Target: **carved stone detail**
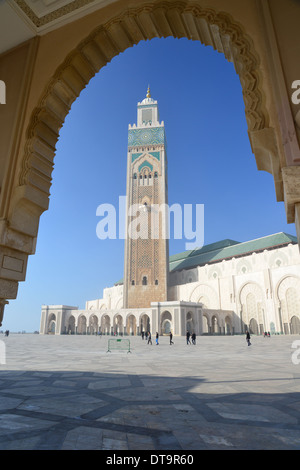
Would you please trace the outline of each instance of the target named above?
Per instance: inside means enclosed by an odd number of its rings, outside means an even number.
[[[226,13],[217,12],[210,8],[204,8],[190,1],[159,1],[143,5],[138,8],[129,8],[108,22],[98,27],[70,53],[54,73],[32,113],[30,122],[26,132],[26,141],[16,187],[11,198],[8,220],[11,233],[20,233],[33,239],[37,236],[40,215],[48,208],[51,177],[56,144],[60,130],[73,102],[94,75],[114,57],[127,48],[147,39],[172,36],[176,38],[185,37],[189,39],[196,40],[223,53],[228,60],[233,62],[241,82],[245,106],[245,111],[248,129],[254,144],[254,151],[262,152],[262,142],[273,133],[269,129],[269,116],[264,103],[263,85],[260,71],[259,59],[252,41],[243,28]],[[261,168],[273,173],[280,201],[282,189],[279,163],[277,159],[275,140],[271,135],[271,146],[266,165],[258,154],[257,161]],[[16,293],[14,288],[14,294],[11,290],[6,298],[14,298]],[[295,204],[291,210],[295,219]]]
[[[115,56],[127,48],[143,40],[155,37],[165,37],[171,34],[175,37],[185,37],[198,40],[224,53],[228,60],[233,61],[241,80],[245,105],[245,110],[249,131],[256,131],[264,128],[268,121],[268,115],[263,105],[258,63],[252,42],[238,25],[225,13],[217,13],[211,9],[204,9],[189,2],[171,2],[163,1],[155,4],[149,4],[137,9],[129,9],[123,14],[98,28],[73,51],[55,73],[33,113],[27,133],[28,138],[19,179],[19,185],[29,184],[36,187],[48,195],[51,182],[52,161],[60,129],[72,103],[95,73]]]

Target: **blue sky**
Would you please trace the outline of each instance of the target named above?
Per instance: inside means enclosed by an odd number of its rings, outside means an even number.
[[[36,254],[29,257],[26,281],[19,284],[18,299],[10,301],[6,308],[2,329],[31,332],[39,329],[41,304],[64,304],[84,308],[86,300],[101,298],[103,288],[111,286],[123,276],[124,240],[99,240],[96,235],[96,226],[100,219],[96,215],[97,206],[104,203],[112,204],[118,209],[119,196],[126,194],[126,169],[128,124],[136,123],[137,102],[144,99],[149,83],[153,99],[158,100],[160,117],[165,123],[168,151],[169,204],[204,204],[204,244],[228,238],[244,241],[283,231],[296,236],[295,224],[287,225],[284,204],[276,201],[273,177],[267,172],[258,172],[248,137],[241,86],[233,65],[211,48],[189,40],[168,38],[143,42],[116,57],[92,79],[87,87],[73,104],[60,133],[55,160],[49,210],[41,216]],[[184,251],[186,240],[170,239],[170,254]]]

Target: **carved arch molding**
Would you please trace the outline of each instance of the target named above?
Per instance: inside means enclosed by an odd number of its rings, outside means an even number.
[[[55,148],[60,130],[73,102],[95,74],[115,56],[143,40],[147,40],[157,37],[165,37],[186,38],[199,41],[205,45],[210,45],[219,52],[223,52],[227,60],[233,62],[241,82],[245,107],[246,118],[249,132],[262,130],[267,127],[269,122],[268,113],[264,105],[262,81],[259,70],[259,60],[250,37],[246,35],[242,28],[228,14],[201,7],[185,1],[164,1],[153,4],[147,4],[142,7],[129,9],[117,17],[96,29],[71,52],[52,77],[32,115],[27,132],[27,138],[18,180],[9,216],[11,227],[18,229],[21,219],[23,230],[26,234],[26,217],[30,218],[30,228],[35,227],[37,231],[39,217],[48,207]]]
[[[19,262],[24,268],[17,278],[12,278],[10,282],[1,278],[0,293],[0,325],[6,300],[16,297],[18,282],[25,279],[27,257],[34,252],[40,216],[48,207],[55,149],[61,127],[73,103],[95,74],[120,53],[144,40],[149,40],[156,37],[166,37],[185,38],[198,41],[224,54],[228,61],[233,62],[236,70],[240,78],[245,106],[245,112],[251,144],[256,157],[264,152],[264,140],[274,142],[276,138],[273,128],[269,128],[270,122],[269,114],[265,104],[264,86],[260,70],[260,60],[251,38],[240,25],[227,12],[217,12],[210,8],[204,8],[190,1],[160,0],[135,8],[129,8],[108,22],[99,26],[93,31],[71,51],[50,79],[39,101],[33,111],[27,128],[23,154],[20,157],[20,163],[15,186],[12,196],[3,211],[3,220],[8,221],[6,242],[10,248],[9,239],[17,239]],[[276,188],[281,187],[278,162],[274,165],[274,158],[278,158],[277,148],[276,143],[258,168],[273,173]]]

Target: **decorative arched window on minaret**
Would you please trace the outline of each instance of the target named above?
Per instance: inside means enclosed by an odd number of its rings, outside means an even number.
[[[124,308],[143,308],[150,307],[151,302],[162,302],[167,300],[169,261],[169,247],[167,234],[167,218],[164,211],[168,202],[167,193],[167,166],[166,143],[164,122],[159,122],[158,106],[157,101],[151,98],[150,88],[148,87],[146,98],[137,104],[137,124],[129,125],[128,136],[127,171],[127,236],[125,244],[124,293]],[[139,211],[131,210],[138,207]]]

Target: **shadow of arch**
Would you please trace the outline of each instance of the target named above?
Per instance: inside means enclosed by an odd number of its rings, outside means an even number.
[[[60,129],[74,101],[96,73],[116,56],[128,48],[144,40],[149,40],[155,37],[169,37],[199,40],[203,45],[210,46],[224,54],[228,61],[233,62],[241,82],[245,107],[245,112],[249,133],[261,130],[273,131],[268,129],[269,115],[264,103],[264,95],[261,75],[259,69],[259,58],[251,38],[231,16],[224,12],[217,12],[210,8],[205,8],[185,2],[173,2],[159,1],[154,4],[150,3],[138,8],[129,8],[95,30],[73,50],[69,54],[53,75],[32,114],[28,128],[21,168],[9,216],[11,225],[17,227],[19,223],[26,221],[26,226],[31,228],[31,235],[37,235],[39,216],[48,208],[54,155]],[[274,165],[266,163],[262,169],[271,172]]]
[[[291,392],[279,387],[287,381],[285,373],[264,377],[246,377],[243,368],[234,375],[218,377],[216,381],[211,383],[204,377],[185,374],[179,377],[174,374],[167,376],[160,372],[151,376],[138,370],[134,375],[119,371],[97,371],[86,369],[61,371],[52,367],[46,372],[41,368],[36,368],[34,380],[39,381],[39,386],[34,386],[32,371],[22,370],[22,380],[27,386],[11,386],[20,382],[20,370],[7,370],[2,378],[4,397],[10,404],[9,415],[6,408],[0,410],[1,421],[19,423],[19,430],[12,426],[0,437],[1,447],[9,446],[13,440],[15,449],[23,449],[25,439],[29,450],[65,450],[71,445],[74,450],[109,450],[109,447],[103,447],[102,434],[110,432],[131,440],[134,445],[139,445],[143,437],[143,450],[154,450],[178,451],[199,449],[212,450],[226,450],[229,446],[235,450],[245,450],[245,440],[247,449],[282,450],[298,450],[297,415],[291,404],[299,401],[300,395],[298,391]],[[43,426],[28,425],[24,418],[43,420]],[[268,392],[252,391],[256,383],[261,389],[268,385]],[[227,394],[213,391],[212,386],[228,390]],[[123,417],[129,413],[136,419],[124,421]],[[176,421],[176,428],[169,423],[170,410],[172,410],[172,423]],[[47,410],[44,419],[40,409]],[[205,422],[205,434],[203,434],[203,422]],[[228,435],[229,426],[233,433]],[[52,391],[46,395],[44,390]],[[186,426],[187,421],[193,425]]]

